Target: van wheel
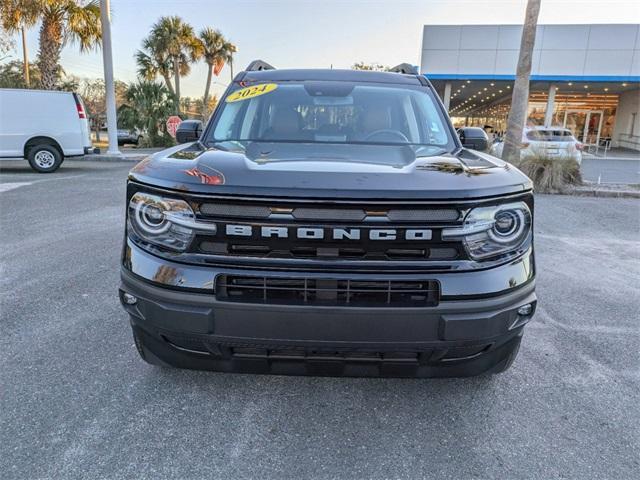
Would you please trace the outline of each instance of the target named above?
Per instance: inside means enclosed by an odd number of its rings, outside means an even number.
[[[29,150],[27,158],[31,167],[36,171],[40,173],[49,173],[53,172],[59,168],[63,160],[63,156],[54,146],[46,144],[40,144],[32,147]]]

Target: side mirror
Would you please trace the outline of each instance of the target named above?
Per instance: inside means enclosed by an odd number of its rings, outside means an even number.
[[[458,133],[462,146],[466,148],[481,151],[487,151],[489,144],[487,135],[479,129],[470,129],[466,132],[462,128]]]
[[[476,137],[478,138],[473,138],[468,140],[468,148],[469,148],[480,151],[486,151],[488,148],[488,142],[486,138]]]
[[[176,139],[179,144],[197,141],[200,137],[202,133],[203,129],[203,125],[202,121],[196,120],[185,120],[180,123],[176,131]]]

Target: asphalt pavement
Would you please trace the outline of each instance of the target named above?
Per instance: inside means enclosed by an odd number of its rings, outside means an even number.
[[[127,318],[118,301],[119,258],[123,231],[126,174],[132,163],[67,161],[54,175],[34,174],[23,161],[0,163],[0,476],[4,479],[47,478],[182,478],[276,478],[601,479],[634,479],[640,476],[640,412],[640,200],[539,195],[536,199],[536,233],[539,309],[532,323],[527,327],[519,357],[510,371],[493,377],[429,380],[291,377],[224,374],[156,368],[141,362],[134,347]]]

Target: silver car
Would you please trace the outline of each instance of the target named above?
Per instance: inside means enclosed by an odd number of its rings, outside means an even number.
[[[529,156],[546,156],[559,159],[566,158],[571,158],[581,165],[582,159],[583,144],[577,140],[569,129],[561,127],[548,127],[536,126],[538,127],[525,128],[523,132],[523,146],[521,150],[521,158]],[[504,143],[501,141],[493,144],[491,151],[492,155],[501,158]]]
[[[135,129],[118,129],[117,134],[118,141],[118,145],[133,144],[138,145],[140,140],[142,137],[142,133]]]

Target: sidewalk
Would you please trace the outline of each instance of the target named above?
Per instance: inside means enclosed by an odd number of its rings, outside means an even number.
[[[162,150],[162,148],[142,148],[144,149],[120,147],[121,156],[115,156],[107,154],[104,148],[100,154],[93,154],[85,156],[86,160],[99,161],[123,161],[138,162],[152,154]]]
[[[603,149],[600,149],[598,154],[595,153],[583,152],[583,158],[613,159],[618,160],[636,160],[640,159],[640,152],[633,150],[625,148],[614,147],[606,151],[606,154]]]
[[[606,157],[596,157],[592,155],[584,155],[581,167],[581,172],[584,180],[598,184],[609,184],[613,183],[622,184],[640,184],[640,152],[627,151],[623,152],[613,152],[613,155]]]
[[[617,183],[599,184],[585,181],[583,185],[575,187],[567,192],[566,193],[571,195],[584,196],[604,197],[611,198],[635,198],[640,199],[640,185],[636,184],[621,184]]]

